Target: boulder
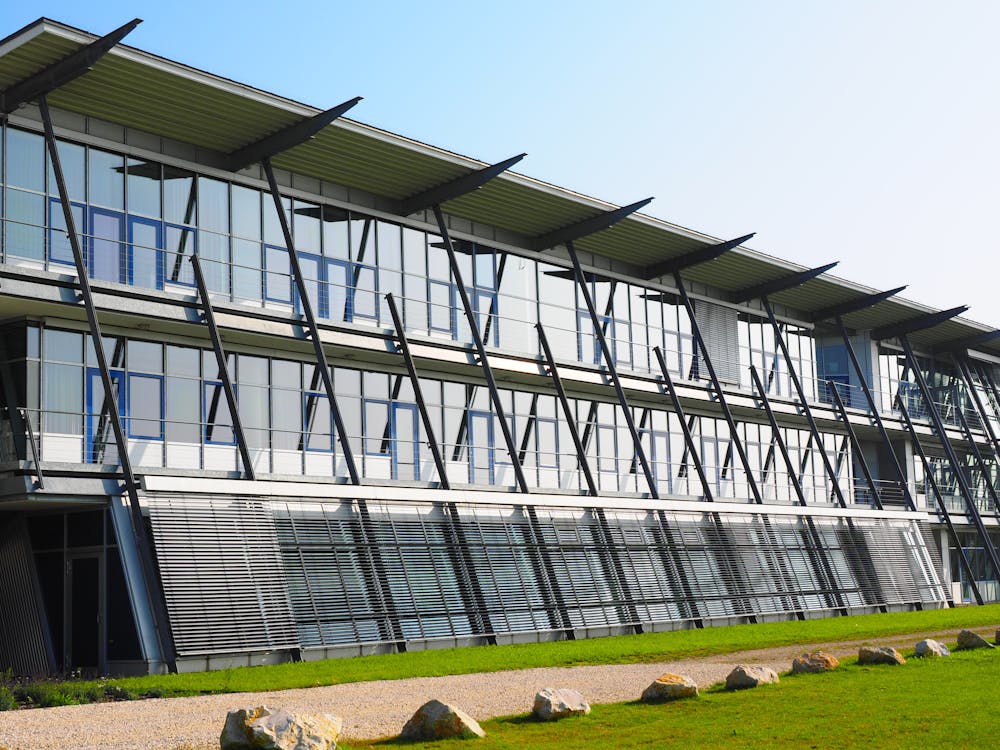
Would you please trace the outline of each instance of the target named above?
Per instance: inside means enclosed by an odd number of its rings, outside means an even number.
[[[950,656],[950,650],[944,644],[932,639],[924,639],[917,643],[915,647],[915,657],[943,657]]]
[[[763,684],[775,683],[779,681],[778,674],[771,668],[760,665],[738,665],[729,674],[726,679],[726,690],[737,690],[757,687]]]
[[[699,696],[697,686],[691,678],[684,675],[669,673],[665,673],[659,677],[645,689],[641,697],[641,701],[649,703],[658,703]]]
[[[563,688],[545,688],[536,694],[533,705],[533,716],[542,721],[556,720],[573,715],[585,715],[591,712],[590,706],[579,691]]]
[[[833,656],[820,651],[804,653],[794,659],[792,665],[792,674],[807,673],[817,673],[829,671],[839,666],[839,661]]]
[[[475,737],[486,737],[485,733],[475,720],[456,707],[436,700],[431,700],[420,707],[407,722],[400,733],[400,739],[407,741],[423,741],[457,737],[468,739]]]
[[[335,750],[343,723],[342,718],[328,714],[317,716],[293,713],[283,709],[274,709],[264,706],[229,711],[220,739],[221,750]]]
[[[877,646],[863,646],[859,649],[858,658],[858,665],[877,665],[881,664],[892,665],[902,665],[906,663],[905,658],[894,648],[885,646],[881,647]]]
[[[956,650],[967,650],[985,648],[994,648],[994,646],[981,636],[974,632],[969,630],[963,630],[958,634]]]

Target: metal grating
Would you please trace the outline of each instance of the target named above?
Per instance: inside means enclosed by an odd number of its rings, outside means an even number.
[[[171,628],[178,657],[215,653],[235,653],[297,647],[297,640],[289,603],[288,588],[278,549],[278,537],[271,509],[265,502],[251,499],[213,498],[184,498],[172,497],[149,498],[148,506],[157,558]]]
[[[531,513],[517,505],[334,501],[191,499],[150,500],[151,517],[174,632],[181,649],[228,651],[265,647],[320,648],[367,644],[464,640],[477,637],[551,632],[604,633],[693,619],[718,620],[888,606],[941,605],[946,599],[918,522],[908,520],[815,518],[755,513],[672,512],[534,506]]]
[[[6,516],[0,529],[0,600],[6,605],[0,608],[0,661],[13,675],[32,676],[49,674],[55,666],[49,643],[48,628],[35,571],[27,528],[23,516]]]

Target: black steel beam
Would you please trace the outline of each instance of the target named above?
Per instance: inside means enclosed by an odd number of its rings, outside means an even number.
[[[314,137],[324,128],[353,108],[363,97],[355,97],[321,113],[297,122],[228,154],[228,171],[236,172],[253,163],[260,162],[301,144]]]
[[[755,366],[751,364],[750,369],[752,381],[758,393],[772,431],[772,443],[777,446],[785,464],[789,479],[792,485],[800,506],[807,506],[805,495],[798,473],[799,469],[792,460],[782,435],[780,427],[773,412],[766,390],[760,379]]]
[[[850,360],[857,376],[869,408],[869,415],[878,430],[894,470],[897,476],[907,509],[911,511],[916,511],[916,505],[909,489],[908,478],[898,458],[887,430],[881,417],[880,410],[869,385],[867,377],[861,365],[842,319],[838,316],[836,320]]]
[[[775,317],[772,306],[767,296],[762,296],[762,302],[773,330],[775,338],[781,351],[798,398],[800,408],[806,420],[813,438],[819,450],[824,466],[833,485],[834,493],[841,507],[846,508],[847,504],[838,480],[837,474],[825,449],[823,441],[793,361],[788,351],[782,330]]]
[[[505,442],[514,471],[519,491],[528,494],[529,488],[519,458],[517,447],[514,442],[481,334],[477,318],[471,304],[447,225],[439,205],[435,205],[433,209],[449,260],[455,285],[460,297],[481,367],[488,386],[491,399]]]
[[[38,98],[43,123],[45,140],[64,216],[66,231],[69,238],[91,337],[117,447],[126,492],[129,499],[130,517],[141,562],[142,576],[151,607],[154,624],[163,657],[172,670],[176,670],[174,645],[169,628],[165,605],[138,495],[138,483],[133,470],[128,450],[128,445],[116,397],[117,390],[112,380],[87,272],[85,257],[72,208],[46,98],[44,94]]]
[[[592,496],[598,496],[598,490],[596,482],[587,459],[585,446],[579,432],[576,419],[562,383],[561,378],[542,324],[538,322],[535,327],[538,333],[548,370],[553,382],[577,455],[579,466],[583,473],[588,487],[588,493]]]
[[[869,308],[896,295],[906,289],[905,285],[886,291],[867,295],[845,302],[821,308],[811,313],[810,318],[812,322],[818,322],[823,320],[836,318],[851,313]]]
[[[270,160],[264,157],[262,164],[282,230],[301,307],[308,326],[316,363],[319,369],[334,420],[336,430],[352,484],[358,485],[361,481],[344,423],[337,401],[330,369],[322,343],[318,327],[301,267]]]
[[[840,262],[833,262],[828,264],[788,275],[739,290],[734,293],[733,302],[741,303],[802,285],[810,280],[819,276],[835,267]]]
[[[404,360],[427,437],[429,446],[439,477],[439,483],[442,489],[447,490],[451,489],[442,453],[436,437],[432,419],[426,405],[415,364],[406,335],[401,315],[392,293],[388,293],[385,297],[394,325],[399,350]]]
[[[966,505],[968,517],[972,520],[979,534],[997,579],[1000,580],[1000,559],[984,524],[970,487],[963,471],[963,467],[955,452],[940,415],[933,400],[932,395],[921,370],[906,334],[900,334],[899,340],[927,408],[934,429],[939,437]]]
[[[575,640],[575,632],[561,588],[559,579],[552,561],[548,545],[543,534],[537,512],[533,506],[522,506],[528,519],[533,548],[538,557],[531,555],[532,566],[543,597],[553,609],[549,609],[549,619],[553,628],[562,630],[568,640]]]
[[[936,348],[953,352],[961,351],[972,348],[982,344],[988,343],[1000,338],[1000,329],[995,329],[959,339],[937,347]]]
[[[965,416],[961,409],[956,407],[963,433],[968,441],[975,462],[977,467],[981,473],[988,494],[993,504],[994,513],[1000,513],[1000,499],[990,477],[988,468]]]
[[[143,21],[136,18],[117,29],[68,55],[26,78],[6,88],[0,95],[0,114],[6,115],[12,112],[22,104],[40,97],[68,83],[91,70],[93,66],[129,33]]]
[[[853,457],[856,458],[871,492],[873,501],[879,510],[884,510],[879,493],[878,488],[864,456],[861,444],[851,423],[844,403],[837,388],[837,383],[832,380],[827,380],[828,385],[833,395],[838,412],[848,434],[853,450]]]
[[[360,520],[355,532],[356,545],[366,552],[370,567],[364,573],[369,590],[383,610],[385,620],[378,626],[386,639],[391,639],[399,652],[406,652],[406,638],[401,623],[390,584],[386,566],[379,545],[379,535],[365,500],[355,499]],[[374,576],[368,574],[368,570],[374,571]]]
[[[460,585],[459,589],[469,613],[470,623],[479,634],[484,636],[490,645],[497,645],[495,630],[489,612],[489,608],[479,582],[469,545],[456,503],[445,501],[443,510],[445,517],[445,533],[449,538],[448,553]]]
[[[950,536],[957,552],[977,603],[982,605],[984,600],[976,582],[976,575],[969,561],[942,494],[934,475],[934,472],[902,397],[897,392],[896,403],[903,418],[904,424],[910,435],[914,450],[916,451],[923,467],[925,479],[930,485],[940,514],[944,519]]]
[[[398,213],[405,216],[439,205],[480,188],[490,181],[522,160],[528,154],[522,153],[505,160],[478,170],[471,172],[449,181],[429,188],[401,201]]]
[[[531,249],[541,251],[608,229],[650,203],[654,199],[651,197],[623,207],[604,212],[600,214],[569,225],[558,228],[530,240]]]
[[[679,271],[689,267],[713,260],[741,245],[753,237],[756,233],[752,233],[727,241],[706,246],[673,258],[645,267],[639,276],[645,279],[651,279]]]
[[[991,422],[990,413],[975,387],[972,377],[972,371],[968,359],[955,356],[951,357],[964,380],[967,388],[972,396],[985,430],[990,440],[995,457],[1000,461],[1000,442]],[[980,379],[984,384],[984,389],[989,389],[992,393],[992,384],[989,379],[980,375]]]
[[[879,340],[899,337],[935,326],[961,314],[970,309],[965,305],[955,307],[934,313],[922,315],[895,323],[873,329],[871,333],[872,339]]]
[[[695,342],[694,361],[698,360],[698,350],[702,352],[702,359],[708,371],[712,387],[717,398],[730,432],[730,443],[735,446],[740,459],[755,502],[763,505],[763,499],[753,474],[753,469],[739,434],[737,423],[729,407],[728,402],[704,341],[695,313],[693,305],[687,292],[680,272],[675,272],[673,276],[688,317],[691,326],[692,336]]]
[[[210,336],[231,418],[246,479],[256,480],[256,476],[242,424],[235,392],[229,371],[226,357],[209,294],[198,255],[191,255],[190,259]]]
[[[621,383],[614,360],[614,356],[608,343],[591,293],[572,241],[571,239],[565,244],[576,276],[576,282],[580,293],[583,297],[606,364],[609,379],[615,391],[634,445],[634,452],[641,464],[651,496],[654,500],[659,498],[658,488],[639,435],[629,403]]]
[[[661,371],[666,391],[680,424],[688,454],[693,462],[703,490],[704,499],[709,502],[714,502],[713,492],[702,463],[699,450],[695,441],[668,368],[661,348],[657,345],[653,350]]]
[[[605,560],[603,567],[608,578],[617,582],[620,595],[620,601],[617,607],[619,615],[624,615],[623,619],[631,626],[636,634],[643,634],[643,629],[633,593],[622,563],[619,549],[604,509],[596,506],[592,510],[598,523],[599,539],[598,555]]]

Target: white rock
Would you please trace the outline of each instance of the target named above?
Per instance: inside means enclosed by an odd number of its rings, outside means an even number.
[[[533,705],[533,715],[540,720],[556,720],[567,716],[589,714],[591,710],[590,706],[579,691],[563,688],[545,688],[536,694]]]
[[[726,690],[735,690],[753,688],[763,684],[777,683],[779,679],[778,674],[771,668],[761,665],[738,665],[729,674],[726,679]]]
[[[419,708],[407,722],[400,733],[400,738],[407,741],[443,739],[453,737],[469,738],[486,736],[479,724],[471,717],[456,707],[436,700],[431,700]]]
[[[696,684],[689,676],[672,673],[665,673],[658,678],[645,689],[641,697],[641,701],[649,703],[657,703],[698,696],[698,689]]]
[[[915,657],[943,657],[950,656],[950,650],[944,644],[932,639],[924,639],[916,644],[915,649]]]
[[[342,718],[327,714],[317,716],[298,714],[282,709],[273,709],[263,706],[238,709],[229,712],[220,738],[221,750],[335,750],[343,723]]]

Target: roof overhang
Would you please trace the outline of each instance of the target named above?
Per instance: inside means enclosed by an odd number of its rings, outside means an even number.
[[[102,119],[216,153],[222,165],[226,156],[320,114],[322,110],[120,44],[101,58],[90,71],[48,94],[51,106]],[[274,156],[273,166],[367,192],[396,205],[411,197],[491,165],[401,136],[341,116],[307,140]],[[443,209],[450,215],[499,228],[524,239],[520,246],[531,248],[533,239],[614,211],[620,207],[508,170],[478,188],[447,201]],[[723,243],[718,239],[642,213],[632,213],[608,231],[600,231],[575,241],[577,249],[631,265],[639,276],[647,269]],[[4,90],[96,40],[98,36],[44,17],[0,41],[0,88]],[[805,267],[739,245],[709,261],[684,269],[684,279],[734,293],[804,271]],[[772,301],[808,314],[880,291],[825,274],[769,296]],[[844,316],[845,325],[855,330],[881,327],[936,310],[896,297]],[[910,336],[916,347],[931,348],[993,330],[987,326],[956,318]],[[990,339],[977,348],[1000,354],[1000,340]]]

